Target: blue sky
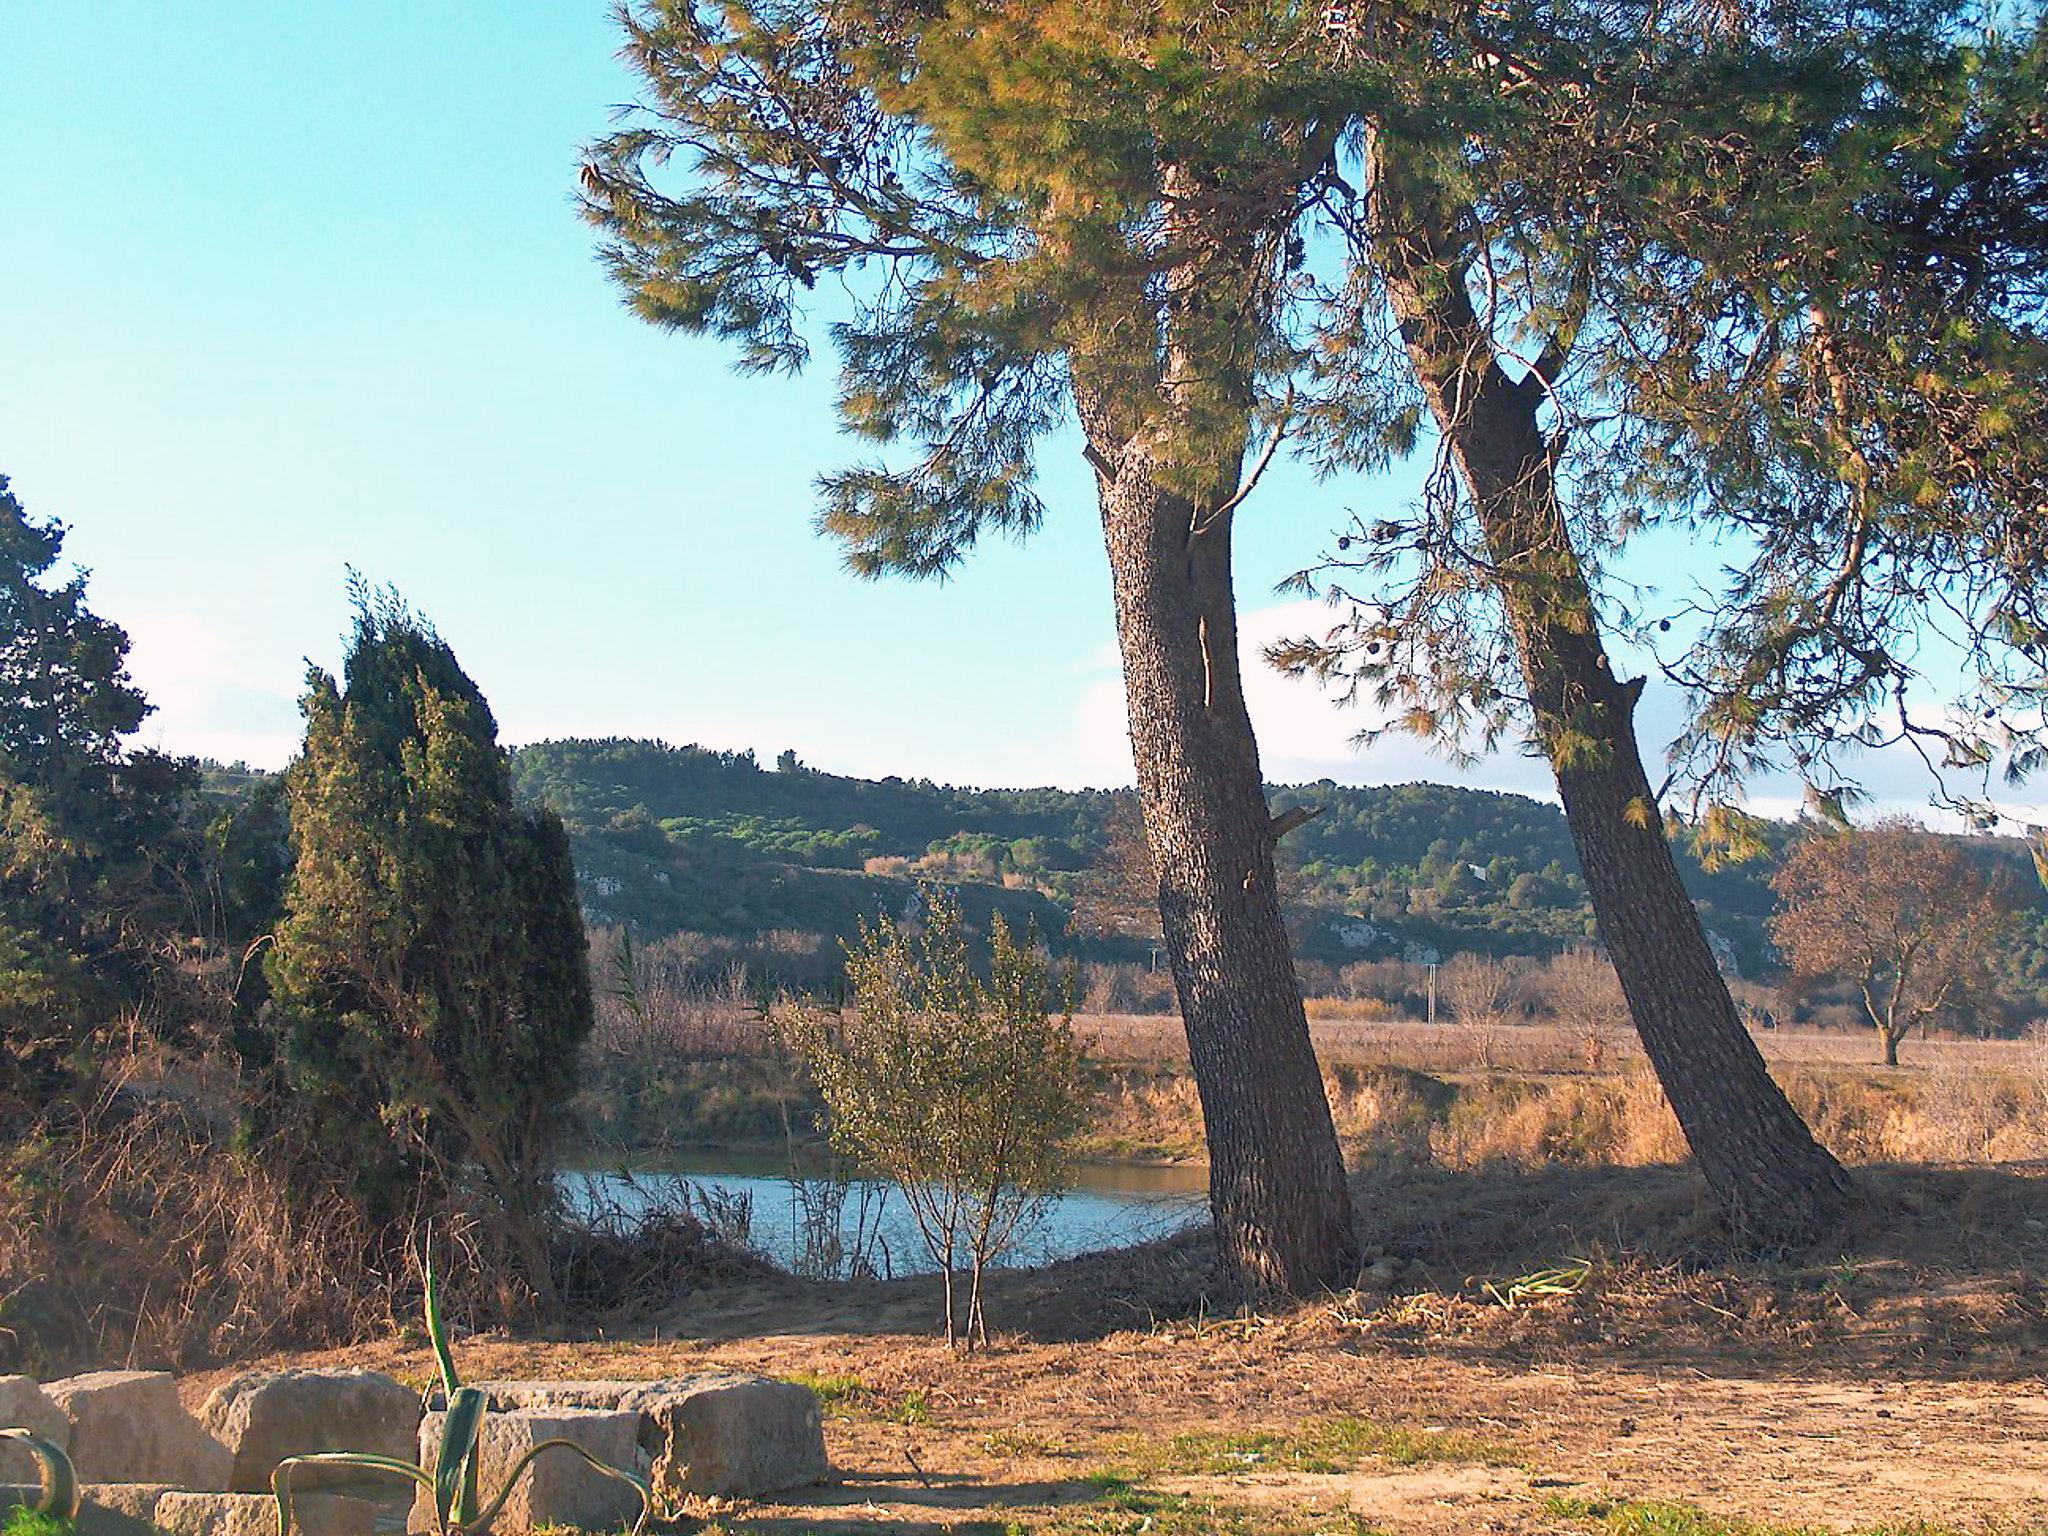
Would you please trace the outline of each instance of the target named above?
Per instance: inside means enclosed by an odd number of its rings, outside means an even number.
[[[988,784],[1129,782],[1105,567],[1088,478],[1068,445],[1051,444],[1043,470],[1049,526],[1027,545],[991,544],[947,584],[859,583],[810,527],[811,479],[845,455],[831,425],[829,367],[795,381],[738,379],[714,343],[659,334],[621,311],[571,204],[578,148],[630,92],[600,0],[524,3],[234,0],[76,5],[0,1],[0,418],[0,465],[32,512],[71,524],[68,553],[92,570],[91,604],[134,634],[134,670],[160,707],[144,738],[172,749],[280,765],[295,746],[304,663],[338,661],[347,564],[398,588],[437,623],[491,699],[508,742],[569,734],[631,734],[798,754],[821,768]],[[1511,757],[1461,776],[1410,744],[1350,752],[1348,719],[1300,684],[1260,675],[1252,691],[1270,776],[1384,783],[1428,776],[1548,793],[1542,766]],[[1317,616],[1272,594],[1275,583],[1315,555],[1347,509],[1399,505],[1403,484],[1324,486],[1281,468],[1246,507],[1239,569],[1248,643],[1299,628]]]

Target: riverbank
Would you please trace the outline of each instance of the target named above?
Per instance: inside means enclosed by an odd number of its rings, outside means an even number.
[[[1533,1025],[1484,1031],[1443,1026],[1318,1021],[1314,1030],[1338,1134],[1353,1165],[1393,1162],[1447,1167],[1644,1166],[1684,1160],[1684,1140],[1633,1040]],[[1822,1141],[1848,1162],[1997,1162],[2048,1156],[2048,1058],[2031,1042],[1914,1041],[1905,1066],[1888,1070],[1858,1057],[1871,1047],[1866,1037],[1773,1031],[1757,1037],[1774,1071]],[[774,1156],[820,1147],[821,1105],[779,1058],[759,1053],[653,1059],[617,1054],[592,1057],[576,1107],[587,1153],[601,1161],[707,1150]],[[1076,1155],[1096,1163],[1199,1164],[1206,1156],[1199,1100],[1183,1055],[1175,1058],[1161,1021],[1120,1016],[1079,1020],[1100,1060],[1101,1093]]]

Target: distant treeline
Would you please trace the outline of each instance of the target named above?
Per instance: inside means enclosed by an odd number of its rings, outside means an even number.
[[[921,875],[968,887],[971,906],[996,907],[1082,952],[1117,957],[1133,944],[1068,932],[1071,906],[1103,848],[1116,793],[1097,790],[959,788],[921,779],[862,779],[814,771],[787,751],[769,768],[748,753],[611,738],[544,742],[516,750],[512,765],[519,792],[554,807],[568,827],[590,919],[650,938],[678,932],[736,936],[781,930],[842,936],[879,911],[900,911]],[[1595,930],[1561,810],[1523,796],[1432,783],[1352,788],[1326,780],[1272,790],[1275,809],[1303,804],[1318,813],[1283,840],[1299,950],[1326,961],[1483,953],[1544,955],[1587,943]],[[1727,964],[1746,977],[1768,976],[1777,968],[1765,928],[1774,904],[1769,880],[1798,825],[1764,823],[1765,855],[1710,871],[1680,845],[1682,873]],[[2048,1006],[2048,906],[2020,841],[1978,840],[1986,857],[2007,861],[2033,909],[2004,969],[2017,1003]]]

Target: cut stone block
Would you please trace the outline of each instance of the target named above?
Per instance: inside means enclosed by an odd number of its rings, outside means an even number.
[[[620,1406],[643,1414],[642,1442],[651,1456],[654,1488],[665,1502],[685,1493],[708,1496],[753,1498],[826,1480],[831,1475],[823,1438],[821,1406],[808,1387],[758,1375],[707,1374],[645,1383],[626,1395]]]
[[[577,1381],[515,1380],[479,1384],[486,1393],[492,1408],[501,1411],[525,1409],[548,1410],[567,1408],[616,1410],[631,1392],[645,1385],[644,1381],[621,1379],[594,1379]]]
[[[544,1453],[523,1472],[492,1528],[497,1536],[553,1525],[605,1532],[631,1525],[641,1513],[637,1490],[597,1471],[573,1452],[559,1448]],[[479,1489],[482,1499],[493,1498],[521,1457],[535,1446],[550,1439],[568,1439],[610,1465],[633,1472],[645,1468],[639,1444],[640,1414],[632,1411],[562,1408],[547,1410],[520,1409],[485,1414],[480,1442]],[[420,1461],[431,1472],[437,1463],[444,1414],[428,1413],[420,1425]],[[436,1524],[430,1496],[422,1489],[415,1502],[409,1528],[416,1531],[432,1531]]]
[[[167,1492],[155,1503],[154,1524],[167,1536],[277,1536],[277,1503],[269,1494]],[[293,1499],[293,1536],[375,1536],[376,1504],[329,1493],[312,1493]]]
[[[384,1373],[357,1369],[332,1369],[250,1373],[231,1379],[213,1392],[200,1411],[204,1427],[230,1451],[233,1461],[226,1486],[235,1491],[268,1492],[272,1470],[287,1456],[333,1451],[362,1452],[411,1460],[416,1449],[422,1409],[418,1394]],[[363,1473],[347,1469],[305,1468],[294,1475],[295,1490],[364,1484]]]
[[[163,1484],[81,1484],[81,1502],[73,1536],[157,1536],[154,1521],[155,1504],[164,1493],[174,1491]],[[34,1505],[40,1493],[40,1486],[0,1486],[0,1516],[16,1505]]]
[[[19,1427],[62,1447],[69,1446],[70,1418],[30,1377],[24,1375],[0,1375],[0,1427]],[[40,1465],[27,1450],[16,1444],[0,1442],[0,1484],[40,1482]]]
[[[179,1491],[163,1483],[90,1483],[81,1486],[81,1508],[74,1536],[155,1536],[154,1514],[157,1503],[164,1494]]]
[[[47,1384],[44,1390],[70,1420],[70,1452],[82,1482],[164,1483],[195,1490],[224,1489],[234,1459],[227,1449],[209,1435],[179,1401],[174,1377],[168,1372],[104,1371],[67,1378]]]

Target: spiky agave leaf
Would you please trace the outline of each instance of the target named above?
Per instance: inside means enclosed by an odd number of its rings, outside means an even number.
[[[633,1487],[641,1499],[641,1513],[630,1536],[639,1536],[655,1512],[653,1491],[650,1481],[639,1474],[615,1466],[601,1459],[580,1444],[567,1439],[556,1438],[543,1441],[526,1451],[514,1465],[503,1484],[487,1505],[469,1521],[463,1523],[462,1529],[473,1532],[486,1531],[513,1491],[524,1472],[542,1453],[558,1448],[573,1451],[600,1474]]]
[[[482,1392],[462,1386],[453,1358],[450,1337],[441,1309],[439,1279],[434,1263],[432,1225],[427,1226],[423,1240],[424,1296],[425,1323],[439,1368],[447,1404],[443,1425],[443,1435],[434,1472],[437,1515],[443,1528],[467,1525],[474,1519],[479,1496],[478,1447],[487,1400]]]
[[[307,1466],[348,1467],[389,1473],[407,1478],[430,1492],[434,1492],[434,1481],[418,1466],[400,1459],[368,1453],[343,1452],[301,1454],[284,1458],[272,1472],[271,1485],[278,1511],[278,1536],[290,1536],[293,1506],[292,1481],[297,1471]]]
[[[434,1474],[434,1488],[438,1518],[443,1528],[468,1528],[478,1522],[480,1439],[488,1401],[482,1389],[459,1386],[449,1397]]]
[[[33,1507],[35,1512],[54,1515],[73,1521],[77,1520],[81,1498],[80,1486],[75,1466],[63,1448],[22,1427],[0,1428],[0,1439],[17,1441],[36,1459],[41,1470],[41,1491],[38,1501]]]
[[[424,1236],[424,1304],[425,1322],[441,1375],[445,1394],[451,1404],[461,1384],[454,1364],[448,1335],[441,1311],[439,1296],[439,1285],[433,1257],[433,1233],[429,1225]]]

